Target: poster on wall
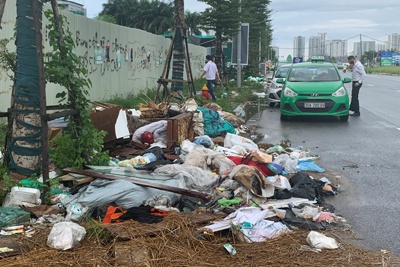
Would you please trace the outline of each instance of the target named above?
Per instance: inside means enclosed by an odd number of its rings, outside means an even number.
[[[122,56],[121,51],[119,48],[117,51],[117,64],[118,68],[121,68]]]
[[[96,54],[94,56],[95,60],[95,64],[102,64],[103,62],[103,49],[98,45],[95,49],[94,53]]]
[[[105,51],[105,58],[104,62],[110,62],[110,46],[106,46]]]

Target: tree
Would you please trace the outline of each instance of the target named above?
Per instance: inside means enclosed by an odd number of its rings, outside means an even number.
[[[271,0],[246,0],[246,4],[242,6],[242,22],[246,22],[250,24],[249,41],[249,65],[258,70],[258,64],[264,61],[264,59],[268,57],[269,50],[272,42],[272,26],[270,18],[272,11],[268,8],[270,4]]]
[[[223,59],[222,46],[223,38],[227,39],[232,37],[237,34],[239,28],[240,20],[240,16],[239,9],[240,5],[239,0],[200,0],[198,1],[206,3],[211,6],[201,13],[202,20],[201,21],[201,26],[200,28],[206,31],[215,31],[215,52],[214,56],[219,72],[223,71],[222,70],[222,57]]]
[[[110,15],[99,15],[94,18],[94,19],[105,22],[115,24],[117,24],[117,21],[115,17]]]
[[[185,14],[185,23],[187,30],[188,35],[200,35],[201,33],[200,29],[199,29],[201,18],[200,14],[198,12],[194,12],[186,11]]]
[[[17,32],[16,43],[16,53],[17,57],[15,79],[15,84],[11,109],[11,131],[7,143],[7,160],[9,172],[23,176],[30,176],[33,174],[40,174],[40,157],[42,152],[41,141],[40,95],[39,76],[39,70],[34,21],[33,0],[17,0],[17,15],[16,28]],[[40,15],[42,6],[40,2],[39,7]]]
[[[167,3],[157,0],[152,1],[148,0],[109,0],[109,2],[103,5],[103,11],[99,13],[101,17],[107,15],[115,18],[116,23],[120,25],[140,29],[156,34],[166,33],[172,30],[174,23],[173,19],[174,9],[172,2]]]

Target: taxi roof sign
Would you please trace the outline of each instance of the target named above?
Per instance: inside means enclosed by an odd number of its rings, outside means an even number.
[[[325,57],[323,56],[312,56],[311,58],[311,62],[325,61]]]

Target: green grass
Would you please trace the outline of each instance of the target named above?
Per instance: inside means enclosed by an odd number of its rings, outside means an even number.
[[[240,104],[250,101],[256,101],[257,97],[252,93],[257,92],[264,92],[264,86],[260,83],[249,81],[243,81],[241,87],[237,89],[236,81],[230,81],[227,87],[228,98],[221,98],[223,90],[221,86],[217,86],[215,89],[215,94],[217,98],[216,102],[224,111],[231,112]],[[103,100],[103,102],[119,105],[127,109],[133,108],[138,109],[138,103],[145,103],[149,101],[149,99],[153,100],[156,94],[156,89],[153,90],[147,90],[136,95],[132,94],[124,95],[116,95],[107,100]],[[199,106],[202,106],[211,100],[205,100],[201,94],[201,89],[206,82],[206,79],[199,79],[194,81],[194,86],[196,93],[194,99]],[[183,88],[183,93],[186,97],[189,95],[188,90],[188,86],[186,83]],[[174,99],[171,101],[181,104],[185,102]],[[160,88],[159,96],[162,97],[162,88]],[[233,94],[234,91],[237,94]]]
[[[387,74],[396,75],[400,75],[400,66],[382,66],[384,67],[379,66],[377,67],[366,67],[365,70],[367,73],[374,74]]]

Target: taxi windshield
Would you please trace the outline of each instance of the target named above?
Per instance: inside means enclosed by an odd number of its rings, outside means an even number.
[[[286,78],[286,75],[290,67],[280,67],[277,71],[275,75],[275,78]]]
[[[318,82],[337,81],[341,80],[338,73],[334,66],[294,66],[291,71],[288,78],[292,82]]]

